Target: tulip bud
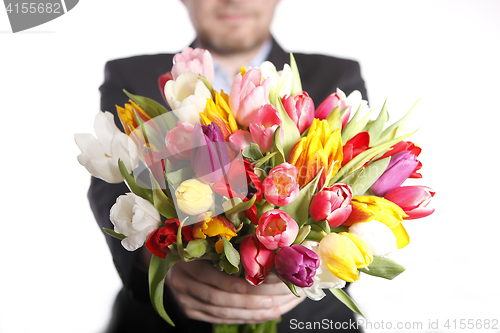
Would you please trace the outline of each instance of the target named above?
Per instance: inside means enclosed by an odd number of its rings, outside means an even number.
[[[402,151],[392,157],[386,170],[372,186],[371,189],[377,196],[384,196],[389,191],[401,185],[413,172],[419,163],[416,156],[409,151]]]
[[[275,255],[274,251],[268,249],[259,241],[255,235],[251,235],[244,238],[241,243],[240,246],[241,261],[245,271],[246,280],[252,285],[257,286],[263,282],[269,273],[274,264],[275,259]]]
[[[284,206],[294,201],[299,196],[299,186],[296,181],[298,172],[297,168],[293,165],[285,162],[273,168],[262,184],[264,194],[268,202],[278,206]]]
[[[172,76],[174,80],[181,74],[185,72],[193,72],[205,76],[208,81],[213,85],[214,79],[214,69],[213,60],[211,55],[209,51],[202,49],[198,48],[192,49],[191,47],[187,47],[181,51],[183,52],[175,54],[173,60],[174,64],[171,71]]]
[[[213,193],[210,186],[196,179],[190,179],[181,183],[175,192],[177,207],[183,212],[189,215],[195,216],[207,212],[212,207],[213,201]]]
[[[198,124],[194,125],[192,144],[191,165],[197,177],[207,183],[212,183],[220,180],[222,175],[228,172],[230,160],[229,148],[219,127],[214,122],[206,126]]]
[[[278,209],[274,209],[263,214],[259,220],[258,226],[256,230],[256,235],[260,242],[269,250],[276,250],[277,248],[291,245],[294,241],[298,233],[299,228],[297,223],[286,213]]]
[[[289,282],[301,288],[307,287],[311,287],[313,283],[313,278],[320,263],[318,255],[314,252],[299,244],[295,244],[290,247],[284,247],[279,251],[277,253],[275,259],[275,268],[279,275],[284,281]]]
[[[309,209],[310,215],[313,220],[317,222],[324,220],[327,221],[331,228],[335,228],[342,224],[349,216],[352,210],[351,202],[353,194],[351,187],[349,185],[342,183],[337,183],[320,191],[312,200]]]
[[[315,112],[314,104],[312,100],[306,92],[303,91],[293,96],[286,95],[282,97],[282,101],[284,109],[292,120],[296,124],[298,129],[301,134],[308,128],[310,127],[313,121]]]
[[[229,98],[229,106],[238,124],[245,126],[249,126],[250,123],[254,122],[255,117],[262,105],[269,103],[270,79],[262,80],[261,70],[258,68],[253,68],[243,75],[237,74],[233,81]]]
[[[266,152],[270,151],[272,140],[273,142],[274,132],[276,131],[277,127],[281,125],[281,121],[278,110],[271,104],[264,104],[257,113],[255,118],[253,122],[249,126],[253,142],[258,144],[262,152]],[[282,136],[282,130],[279,136]]]
[[[369,222],[354,223],[349,229],[349,233],[355,235],[361,239],[375,256],[384,256],[398,249],[396,237],[389,227],[379,221],[373,220]]]
[[[170,252],[169,245],[176,243],[177,239],[177,232],[181,222],[177,219],[172,218],[165,221],[165,225],[155,230],[149,237],[146,243],[146,245],[150,252],[158,257],[165,258],[166,254]],[[185,226],[181,228],[182,240],[188,242],[193,240],[192,227],[190,226]]]
[[[331,112],[337,107],[339,107],[340,111],[346,109],[341,119],[343,129],[346,125],[350,116],[351,110],[354,106],[355,110],[359,107],[362,97],[360,91],[353,91],[347,98],[343,91],[337,88],[337,92],[330,95],[322,102],[315,112],[315,118],[322,119],[326,119]]]
[[[184,121],[180,121],[176,123],[176,127],[169,131],[168,132],[165,139],[167,149],[179,160],[190,160],[191,156],[191,149],[192,137],[194,129],[194,125]]]
[[[428,216],[434,212],[434,208],[427,207],[435,193],[433,190],[425,186],[405,186],[403,187],[398,187],[391,190],[385,195],[385,199],[393,202],[403,209],[408,216],[404,219],[416,219]]]

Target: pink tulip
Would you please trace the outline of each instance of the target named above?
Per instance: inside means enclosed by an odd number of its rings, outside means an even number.
[[[261,69],[257,68],[253,68],[244,75],[240,73],[236,75],[233,81],[229,98],[229,105],[238,124],[245,126],[249,126],[250,123],[254,122],[255,117],[262,105],[269,103],[269,94],[271,82],[269,78],[262,81]]]
[[[314,282],[313,279],[320,264],[320,260],[317,254],[313,251],[308,249],[302,245],[296,244],[289,247],[284,247],[279,251],[277,253],[275,259],[275,268],[280,277],[285,281],[293,284],[299,287],[303,288],[312,286]]]
[[[349,119],[353,105],[356,109],[358,107],[361,101],[361,95],[359,91],[355,91],[351,93],[347,98],[344,93],[344,92],[337,88],[337,92],[332,94],[325,99],[315,111],[315,118],[322,119],[326,119],[331,112],[338,106],[341,111],[347,108],[341,118],[342,126],[343,129],[345,127]]]
[[[404,219],[416,219],[428,216],[434,212],[434,208],[427,207],[435,193],[433,190],[425,186],[405,186],[393,189],[385,194],[385,199],[395,203],[405,211],[405,213],[409,216]]]
[[[241,151],[252,143],[253,143],[253,139],[251,133],[247,131],[239,129],[238,128],[229,138],[229,142],[233,143],[239,147]]]
[[[326,220],[331,227],[334,228],[339,226],[348,218],[352,211],[351,201],[353,194],[351,187],[349,185],[342,183],[337,183],[320,191],[312,200],[309,208],[309,212],[312,219],[317,222],[324,220]]]
[[[263,182],[263,192],[268,202],[278,206],[284,206],[295,200],[299,194],[299,185],[297,182],[298,169],[293,165],[285,162],[277,166],[270,170],[269,174]]]
[[[269,273],[274,264],[275,255],[274,251],[269,250],[259,241],[255,235],[249,235],[242,240],[240,247],[241,261],[245,271],[246,280],[252,285],[257,286],[263,282]]]
[[[169,131],[168,132],[165,139],[167,148],[177,159],[182,160],[190,160],[191,156],[191,152],[192,138],[194,127],[193,125],[185,121],[178,121],[175,128]]]
[[[289,116],[294,122],[299,130],[301,134],[308,128],[310,127],[313,121],[315,113],[314,103],[307,93],[303,91],[293,96],[285,95],[283,96],[282,101],[285,110]]]
[[[277,209],[267,211],[260,217],[256,231],[256,235],[259,240],[267,249],[272,250],[291,245],[295,240],[299,229],[298,225],[288,214],[281,210]]]
[[[270,151],[271,145],[276,128],[281,125],[281,121],[278,110],[273,105],[269,104],[264,104],[257,113],[254,121],[249,126],[253,142],[258,144],[262,152],[266,152]],[[282,139],[283,133],[282,130],[280,134],[280,139]]]
[[[173,59],[174,64],[171,71],[173,79],[176,80],[178,76],[184,72],[193,72],[200,75],[205,76],[208,81],[213,85],[214,79],[214,69],[213,60],[211,55],[209,51],[202,49],[197,48],[193,49],[190,47],[186,47],[182,52],[175,55]]]

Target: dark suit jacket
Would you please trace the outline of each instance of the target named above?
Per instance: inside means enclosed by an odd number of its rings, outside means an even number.
[[[129,252],[124,249],[118,240],[106,235],[106,240],[112,254],[115,265],[124,285],[116,299],[108,332],[165,332],[174,330],[155,313],[149,301],[147,273],[138,264],[139,251]],[[165,103],[158,86],[158,77],[171,69],[173,54],[160,54],[138,56],[110,61],[105,66],[105,80],[100,88],[101,96],[101,110],[113,112],[118,127],[123,129],[118,118],[115,105],[123,106],[129,99],[123,92],[123,88],[133,94],[149,97],[165,105]],[[366,100],[366,91],[358,62],[320,55],[310,55],[297,53],[294,54],[301,77],[303,89],[309,94],[317,106],[338,87],[347,94],[358,89]],[[317,302],[307,300],[284,316],[279,328],[279,332],[286,332],[290,326],[290,319],[294,318],[300,321],[309,321],[327,319],[342,321],[353,320],[353,316],[347,308],[336,300],[333,296],[329,295],[327,299]],[[109,212],[117,197],[129,191],[125,184],[109,184],[99,179],[92,177],[88,195],[91,208],[100,227],[113,228],[109,218]],[[176,324],[175,331],[182,332],[210,332],[211,328],[209,324],[186,319],[167,287],[165,293],[165,303],[167,312]],[[268,60],[274,63],[277,69],[281,69],[285,63],[289,63],[289,55],[274,41]]]

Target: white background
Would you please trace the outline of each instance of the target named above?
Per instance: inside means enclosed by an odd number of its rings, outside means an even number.
[[[433,204],[438,209],[430,218],[405,222],[412,243],[393,257],[408,270],[392,282],[364,276],[350,290],[372,324],[421,322],[426,330],[429,321],[439,320],[440,332],[458,331],[459,319],[499,319],[498,255],[500,251],[498,201],[498,151],[500,52],[500,1],[399,1],[309,1],[283,0],[278,8],[272,30],[277,40],[286,50],[310,53],[314,52],[357,59],[361,64],[372,108],[380,109],[385,98],[389,98],[389,110],[394,120],[402,116],[418,98],[422,98],[409,123],[410,128],[422,127],[413,140],[422,146],[423,180],[418,181],[438,191]],[[120,283],[102,234],[94,220],[86,198],[90,175],[76,161],[78,150],[73,140],[73,133],[92,132],[93,119],[99,108],[98,86],[102,83],[104,63],[109,59],[145,53],[177,52],[192,41],[194,34],[183,6],[179,1],[83,0],[69,13],[53,21],[24,32],[12,34],[5,11],[0,10],[1,173],[2,213],[0,235],[0,332],[99,332],[104,328]],[[457,319],[457,330],[447,330],[442,326],[447,319]]]

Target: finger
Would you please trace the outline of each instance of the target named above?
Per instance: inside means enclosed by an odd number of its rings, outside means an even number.
[[[183,295],[182,298],[186,297],[181,301],[185,306],[185,308],[202,312],[210,316],[223,319],[242,320],[246,322],[251,321],[263,322],[264,321],[271,320],[279,318],[281,313],[279,308],[275,307],[266,309],[246,309],[229,306],[230,307],[218,306],[204,303],[195,298]]]
[[[260,323],[259,321],[251,320],[250,321],[231,319],[225,319],[212,316],[200,311],[196,310],[190,310],[186,312],[186,316],[192,319],[197,320],[208,322],[214,324],[240,325],[245,324],[256,324]]]
[[[227,274],[216,269],[212,264],[207,261],[202,260],[198,260],[181,265],[182,269],[186,272],[193,278],[203,283],[228,292],[233,292],[243,294],[247,292],[249,284],[244,280],[238,277]]]
[[[256,295],[248,294],[244,295],[235,293],[230,293],[199,282],[189,277],[182,280],[185,292],[189,294],[194,298],[204,303],[219,306],[228,307],[226,306],[245,309],[267,309],[285,304],[293,300],[293,299],[297,297],[290,293],[286,295],[279,295],[275,296],[267,295]]]
[[[295,297],[295,299],[289,302],[278,307],[280,312],[282,315],[288,312],[294,308],[299,304],[305,300],[307,298],[304,296],[299,297]]]
[[[253,286],[249,285],[247,288],[247,292],[248,294],[267,295],[288,295],[292,293],[284,283],[280,281],[281,282],[275,283],[264,283],[259,286]]]

